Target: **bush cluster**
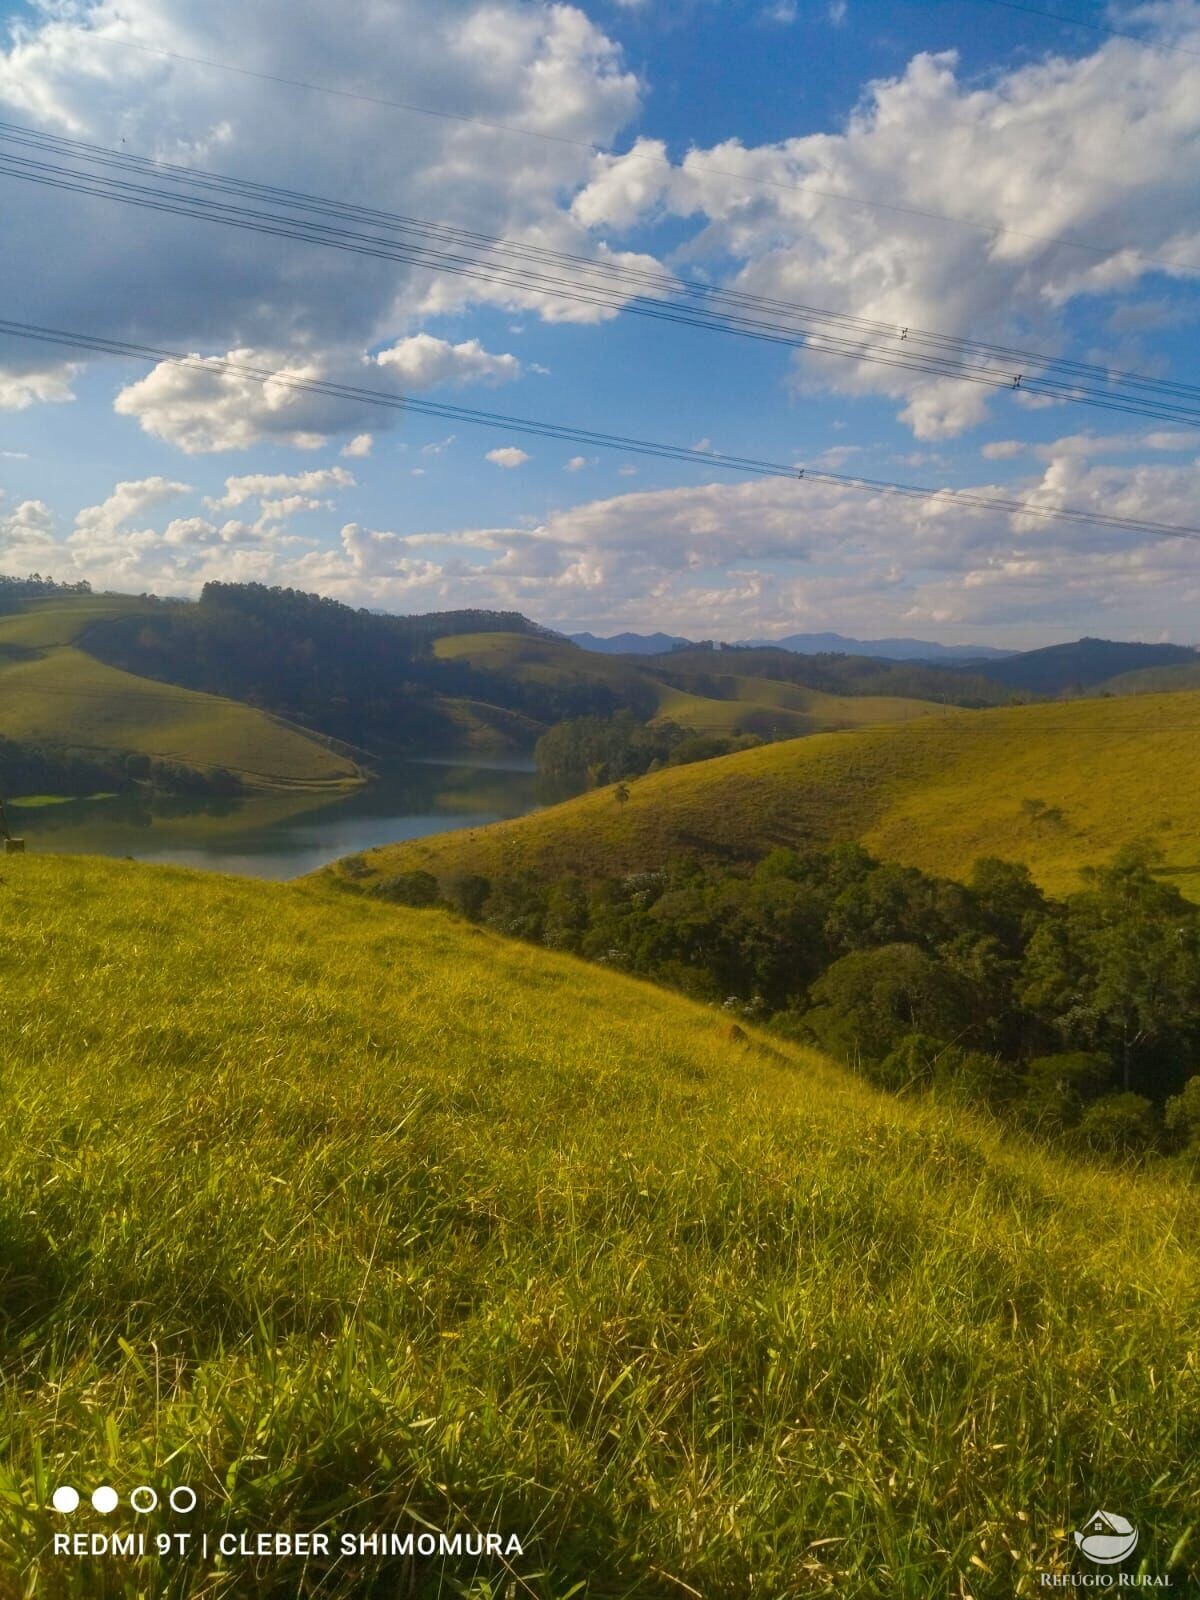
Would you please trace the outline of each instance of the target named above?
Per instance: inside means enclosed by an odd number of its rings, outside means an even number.
[[[1058,901],[1043,894],[1023,865],[981,858],[965,885],[874,858],[859,845],[817,851],[776,850],[751,869],[733,869],[680,857],[658,870],[585,882],[570,873],[548,881],[526,872],[492,880],[473,874],[439,880],[423,870],[387,877],[369,888],[373,895],[411,906],[442,906],[499,931],[660,982],[819,1047],[885,1088],[956,1096],[1088,1148],[1122,1155],[1152,1149],[1200,1152],[1200,910],[1155,875],[1145,851],[1125,850],[1107,867],[1090,871],[1080,892]]]

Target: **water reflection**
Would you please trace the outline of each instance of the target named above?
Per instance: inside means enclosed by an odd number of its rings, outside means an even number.
[[[113,855],[276,879],[299,876],[343,855],[385,843],[521,816],[544,802],[531,762],[423,761],[404,764],[362,790],[333,801],[298,792],[258,795],[245,800],[131,795],[13,808],[13,831],[24,834],[30,850]]]

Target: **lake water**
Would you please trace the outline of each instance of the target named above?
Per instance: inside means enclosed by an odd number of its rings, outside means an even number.
[[[240,801],[147,801],[129,796],[31,806],[10,803],[11,831],[25,836],[28,850],[110,855],[280,880],[310,872],[337,858],[381,844],[517,817],[537,807],[537,779],[531,762],[465,762],[461,761],[411,762],[364,789],[332,803],[294,792],[256,796]]]

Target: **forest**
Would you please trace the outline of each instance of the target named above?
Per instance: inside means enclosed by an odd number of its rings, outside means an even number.
[[[1152,852],[1131,846],[1102,868],[1087,870],[1081,890],[1058,900],[1044,895],[1023,865],[992,858],[978,860],[967,884],[876,860],[858,844],[808,852],[778,848],[750,869],[734,869],[679,856],[660,869],[586,883],[573,874],[546,881],[526,872],[492,880],[474,874],[440,881],[424,870],[395,874],[370,886],[370,895],[413,906],[442,906],[495,930],[655,981],[724,1008],[735,1031],[741,1018],[764,1024],[785,1038],[817,1046],[887,1090],[948,1095],[1040,1132],[1116,1156],[1155,1150],[1200,1157],[1200,909],[1154,875]],[[353,859],[342,865],[351,886],[357,870]]]

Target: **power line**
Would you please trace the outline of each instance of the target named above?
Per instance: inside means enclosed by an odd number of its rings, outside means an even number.
[[[1006,10],[1028,14],[1085,30],[1131,41],[1149,49],[1200,58],[1200,51],[1176,44],[1148,39],[1132,32],[1089,20],[1020,3],[1016,0],[973,0],[978,4],[989,4]]]
[[[1200,541],[1200,528],[1096,512],[1075,507],[1052,507],[968,491],[913,485],[773,462],[765,459],[707,451],[574,426],[451,405],[327,380],[304,378],[286,372],[215,357],[210,358],[8,319],[0,319],[0,333],[41,343],[120,356],[156,364],[164,362],[210,375],[217,372],[339,399],[458,422],[657,458],[766,477],[825,482],[865,492],[1031,516],[1040,519],[1148,535]]]
[[[403,237],[388,239],[317,221],[127,181],[0,151],[0,173],[39,185],[304,242],[469,278],[518,293],[535,291],[597,307],[890,367],[1005,390],[1019,388],[1049,398],[1186,426],[1200,426],[1200,409],[1180,400],[1200,401],[1200,389],[1140,375],[910,328],[903,329],[841,313],[696,285],[646,270],[554,252],[398,214],[372,211],[311,195],[188,168],[169,167],[0,122],[0,140],[41,151],[50,150],[118,171],[153,172],[165,181],[238,196],[268,195],[289,206],[329,216],[367,215]],[[571,268],[569,278],[544,269],[531,271],[530,261]],[[869,331],[888,335],[890,348],[864,342]],[[760,307],[779,310],[788,321],[757,315]],[[1081,376],[1107,381],[1106,389],[1081,381]],[[1140,391],[1134,394],[1113,393],[1113,386]],[[996,370],[995,361],[1008,360],[1007,370]]]
[[[37,149],[47,149],[76,160],[155,176],[197,187],[267,198],[299,209],[375,224],[528,259],[563,264],[571,269],[640,283],[659,292],[681,293],[715,303],[772,311],[796,319],[809,319],[944,349],[962,350],[1011,362],[1053,367],[1081,376],[1200,398],[1200,388],[1018,347],[1004,346],[730,289],[683,279],[659,269],[616,263],[414,217],[203,169],[163,162],[0,120],[0,140]]]
[[[221,61],[82,29],[86,40],[237,75],[254,80],[414,114],[581,149],[599,158],[649,164],[677,174],[682,170],[668,159],[643,152],[617,153],[588,141],[517,125],[493,121],[443,109],[260,71]],[[964,218],[924,208],[818,188],[806,183],[787,183],[704,164],[704,174],[747,186],[803,195],[967,229],[998,238],[1007,236],[1072,249],[1100,257],[1138,248],[1130,243],[1105,244],[1019,229],[974,218]],[[1171,264],[1145,257],[1148,266],[1169,270]]]

